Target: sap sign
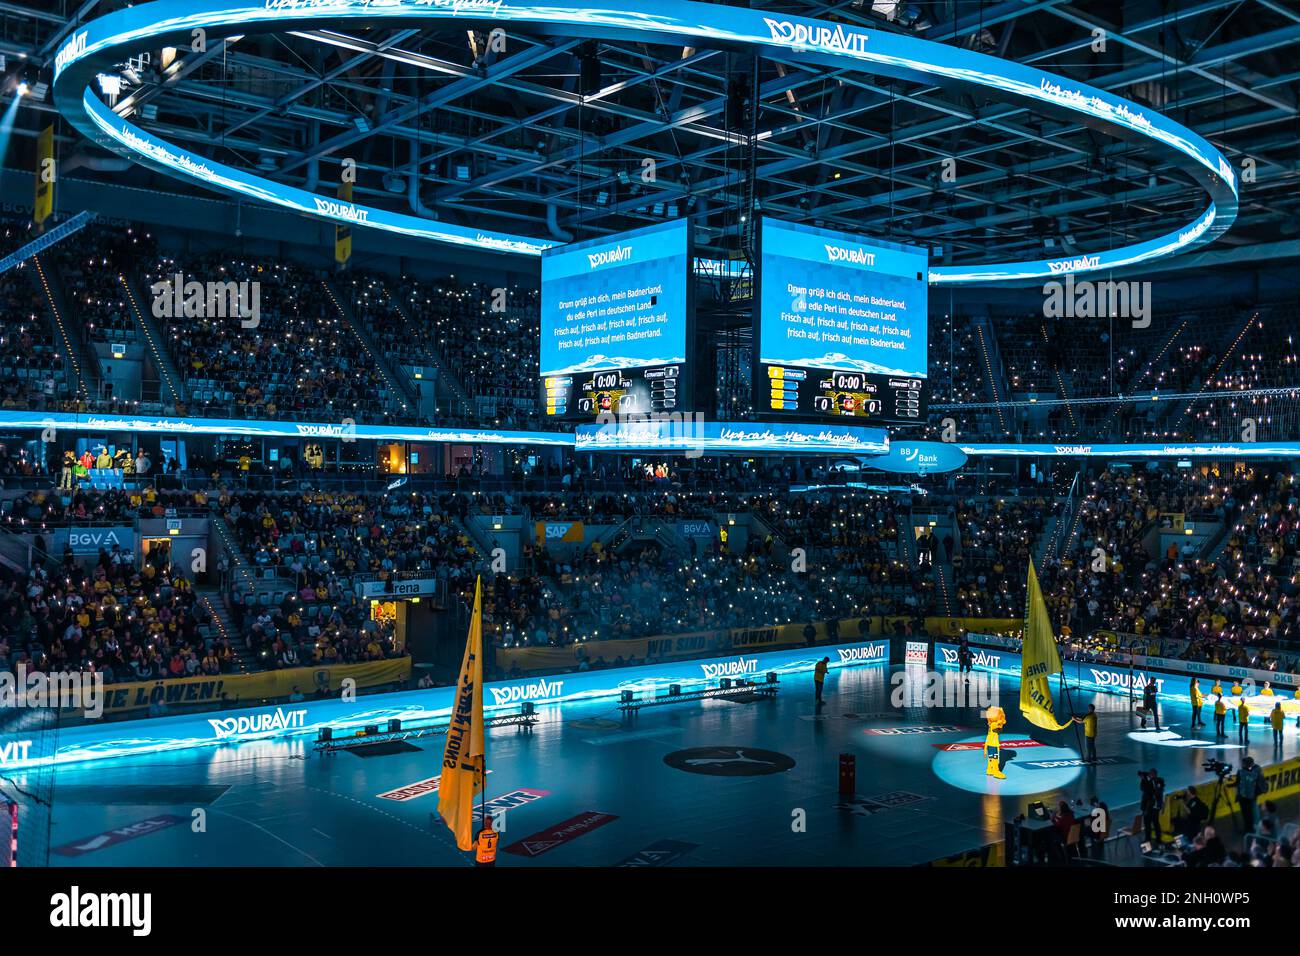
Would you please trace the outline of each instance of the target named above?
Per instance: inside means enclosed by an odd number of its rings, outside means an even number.
[[[111,551],[116,544],[122,551],[133,552],[135,547],[135,533],[133,528],[128,526],[121,527],[71,528],[67,533],[67,544],[75,555],[96,555],[101,550]],[[58,546],[58,534],[53,543]]]
[[[892,473],[913,474],[923,474],[949,472],[960,468],[966,464],[968,456],[960,447],[950,443],[918,441],[891,441],[887,455],[865,459],[864,463],[867,467]]]
[[[550,544],[582,542],[585,538],[585,530],[583,522],[544,522],[538,521],[535,527],[536,542],[538,547],[544,547]]]

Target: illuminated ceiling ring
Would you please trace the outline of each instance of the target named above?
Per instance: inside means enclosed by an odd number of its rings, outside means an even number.
[[[427,25],[431,20],[466,27],[521,27],[535,33],[728,48],[754,48],[785,61],[851,69],[947,87],[975,87],[1043,113],[1072,120],[1112,136],[1144,143],[1166,155],[1208,193],[1209,203],[1188,225],[1162,236],[1101,251],[1073,253],[1063,258],[963,266],[930,266],[929,283],[953,285],[1019,282],[1121,269],[1196,248],[1226,232],[1238,214],[1237,175],[1224,156],[1201,136],[1155,111],[1096,88],[1025,65],[923,39],[844,24],[688,0],[606,0],[598,4],[542,0],[159,0],[110,13],[74,29],[56,53],[54,99],[65,118],[97,144],[175,177],[326,220],[465,247],[537,257],[555,242],[451,224],[321,196],[204,158],[147,133],[106,106],[92,85],[95,76],[150,47],[188,48],[199,35],[207,44],[243,34],[363,26]]]

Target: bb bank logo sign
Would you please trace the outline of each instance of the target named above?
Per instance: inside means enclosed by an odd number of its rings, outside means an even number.
[[[278,708],[273,712],[239,716],[220,719],[208,719],[216,738],[220,740],[236,738],[254,734],[270,733],[305,728],[306,709],[288,710]]]
[[[882,456],[867,458],[864,463],[871,468],[893,473],[912,474],[927,474],[953,471],[965,465],[969,457],[960,448],[950,443],[916,441],[912,442],[891,442],[888,453]]]
[[[494,687],[488,687],[494,698],[494,703],[499,706],[527,701],[540,701],[556,699],[562,696],[563,681],[548,681],[544,679],[526,684],[502,688]]]

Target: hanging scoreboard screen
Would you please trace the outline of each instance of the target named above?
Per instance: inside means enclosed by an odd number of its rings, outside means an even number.
[[[755,410],[760,414],[797,415],[805,418],[846,417],[877,423],[922,424],[926,418],[928,255],[923,249],[764,218],[760,226],[760,280],[756,308]]]
[[[689,408],[687,349],[692,340],[689,268],[691,260],[689,220],[679,220],[610,237],[561,246],[544,251],[541,262],[541,398],[546,417],[593,420],[602,413],[623,414],[671,413]]]

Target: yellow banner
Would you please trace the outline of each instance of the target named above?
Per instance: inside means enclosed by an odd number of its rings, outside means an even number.
[[[482,706],[482,640],[481,577],[477,583],[474,609],[458,681],[454,708],[451,717],[442,764],[443,770],[439,787],[439,813],[455,835],[459,849],[466,851],[474,849],[473,814],[475,797],[483,790],[486,767],[486,753]],[[492,822],[485,818],[481,825],[490,826]]]
[[[336,225],[335,236],[335,262],[342,265],[349,261],[352,253],[352,242],[350,225]],[[351,182],[342,182],[337,189],[337,198],[345,202],[351,202],[353,190]]]
[[[55,169],[55,156],[54,127],[52,123],[40,132],[37,141],[37,163],[35,173],[35,193],[33,218],[34,224],[41,225],[52,215],[54,199]]]
[[[1020,707],[1023,716],[1033,725],[1049,730],[1062,730],[1070,723],[1060,723],[1054,715],[1050,681],[1051,676],[1063,670],[1047,610],[1038,581],[1033,563],[1031,558],[1028,566],[1026,614],[1022,646],[1022,665]]]
[[[412,669],[411,658],[406,658],[318,667],[305,667],[253,673],[168,679],[146,682],[107,685],[105,689],[105,713],[122,713],[147,708],[157,702],[169,707],[257,705],[268,699],[287,697],[297,688],[305,697],[323,691],[334,693],[340,690],[344,679],[352,679],[358,688],[379,686],[408,680]]]

